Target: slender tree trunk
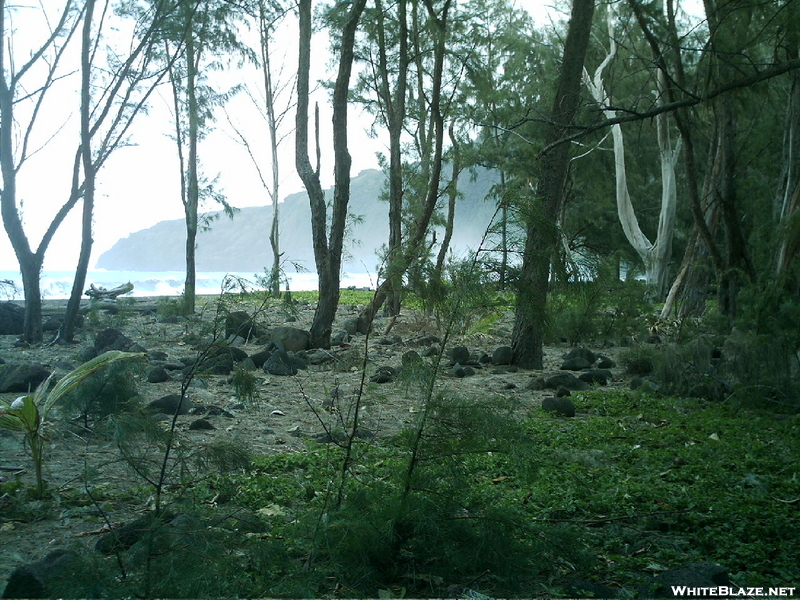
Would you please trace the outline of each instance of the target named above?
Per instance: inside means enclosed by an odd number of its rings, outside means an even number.
[[[420,130],[417,141],[422,158],[422,172],[427,175],[428,186],[421,215],[410,234],[398,263],[397,271],[401,274],[405,274],[418,258],[426,240],[429,225],[437,204],[442,164],[444,129],[444,121],[441,108],[441,93],[444,64],[448,18],[451,0],[446,0],[439,16],[436,16],[431,0],[425,0],[425,5],[435,26],[436,40],[434,55],[434,70],[430,93],[430,120],[429,131],[425,131],[425,123],[419,123]],[[387,278],[378,287],[370,303],[363,309],[358,318],[358,331],[365,334],[370,330],[375,315],[394,288],[392,280]],[[415,4],[412,11],[415,33],[419,30]],[[432,138],[433,153],[423,150]],[[424,111],[424,94],[419,105],[420,111]],[[422,89],[422,82],[418,80],[418,87]]]
[[[95,0],[86,0],[81,50],[81,96],[80,119],[81,157],[84,175],[84,186],[81,245],[75,277],[60,334],[63,341],[72,342],[82,295],[83,295],[93,242],[92,235],[92,226],[96,179],[96,170],[92,155],[90,126],[91,72],[91,31],[95,4]]]
[[[448,130],[452,148],[452,166],[451,177],[448,187],[448,208],[446,220],[444,236],[439,251],[435,267],[434,276],[437,279],[441,279],[443,274],[444,266],[447,254],[453,234],[455,210],[458,193],[458,184],[459,178],[462,168],[460,145],[454,132],[454,125],[451,123]]]
[[[627,240],[637,253],[645,266],[645,280],[651,297],[661,301],[668,290],[667,269],[671,255],[677,201],[676,168],[681,142],[673,150],[671,142],[666,114],[661,113],[655,118],[661,168],[662,194],[658,228],[655,241],[651,242],[641,229],[631,199],[627,181],[624,141],[621,125],[616,123],[611,127],[615,160],[616,200],[619,220]],[[610,103],[602,78],[604,69],[616,55],[613,11],[609,6],[607,16],[610,45],[609,52],[596,70],[593,79],[584,73],[586,84],[595,100],[603,108]],[[665,105],[666,77],[662,70],[656,73],[657,85],[657,104]],[[606,117],[613,120],[617,115],[616,110],[603,110]]]
[[[335,186],[329,242],[326,233],[327,214],[324,197],[317,173],[313,173],[308,158],[308,143],[307,139],[311,25],[311,0],[301,0],[299,4],[300,28],[300,55],[298,65],[298,97],[296,143],[296,158],[297,170],[308,192],[312,210],[312,232],[316,264],[319,281],[319,299],[310,331],[312,347],[329,348],[333,321],[338,307],[341,261],[350,191],[350,176],[351,160],[347,144],[347,100],[354,53],[355,35],[359,20],[367,0],[355,0],[350,9],[342,35],[338,72],[333,94],[333,134]]]
[[[404,199],[401,142],[406,115],[407,74],[409,63],[407,14],[407,0],[398,0],[398,17],[399,27],[397,79],[393,91],[390,89],[388,60],[386,54],[385,25],[381,0],[376,0],[378,19],[380,83],[379,89],[385,108],[385,119],[389,135],[389,233],[386,278],[391,280],[392,293],[388,297],[386,312],[391,316],[399,314],[400,308],[402,281],[402,208]]]
[[[186,84],[188,104],[188,127],[187,195],[185,202],[185,216],[187,233],[186,248],[186,276],[184,290],[184,310],[190,314],[195,312],[196,298],[196,241],[198,226],[199,194],[198,155],[199,127],[199,109],[197,97],[197,76],[200,57],[195,46],[191,25],[186,37],[186,55],[187,73]]]
[[[270,58],[270,44],[272,31],[266,17],[264,0],[259,3],[259,16],[262,62],[262,74],[264,81],[267,122],[270,140],[270,148],[272,163],[272,181],[269,193],[272,206],[272,220],[269,239],[273,257],[273,263],[270,276],[271,295],[276,298],[280,297],[281,277],[281,254],[280,250],[279,201],[280,173],[278,151],[278,129],[275,105],[275,91],[272,79],[272,72]]]
[[[783,170],[778,193],[776,199],[776,222],[780,235],[775,257],[775,271],[778,278],[784,277],[800,245],[800,226],[796,222],[795,212],[800,208],[800,72],[794,71],[789,74],[791,82],[787,100],[783,147]],[[800,55],[798,47],[798,31],[794,30],[793,35],[787,43],[788,58],[797,59]],[[794,13],[800,13],[795,7]]]
[[[527,236],[520,277],[512,342],[514,364],[524,368],[542,369],[547,300],[551,262],[559,242],[557,223],[561,210],[568,173],[570,148],[569,144],[563,143],[555,146],[542,159],[537,195],[541,200],[541,215],[527,225]],[[594,10],[594,0],[573,0],[572,8],[553,108],[546,136],[546,146],[556,142],[567,134],[579,107],[581,78],[586,52],[588,47]]]

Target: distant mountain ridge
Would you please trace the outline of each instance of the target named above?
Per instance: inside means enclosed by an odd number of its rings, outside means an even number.
[[[231,220],[223,214],[214,220],[209,230],[199,232],[197,238],[197,271],[246,272],[261,273],[273,263],[269,239],[272,217],[272,206],[242,208]],[[388,203],[379,199],[385,183],[385,176],[380,170],[364,170],[352,179],[349,213],[358,218],[349,225],[342,270],[350,272],[376,272],[378,263],[377,252],[388,239]],[[180,271],[184,269],[185,226],[183,219],[160,221],[150,228],[133,233],[122,239],[98,258],[96,267],[108,270],[149,271]],[[495,212],[495,202],[485,200],[499,179],[495,172],[485,169],[477,169],[474,174],[462,173],[459,190],[462,196],[457,203],[453,240],[450,246],[458,253],[477,248]],[[302,192],[288,195],[280,205],[280,245],[285,260],[299,263],[311,272],[315,270],[311,231],[310,210],[307,193]],[[330,199],[333,193],[330,188],[325,195]]]

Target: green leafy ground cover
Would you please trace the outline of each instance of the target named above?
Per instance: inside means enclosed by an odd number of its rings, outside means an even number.
[[[773,413],[744,410],[728,404],[625,393],[589,392],[575,397],[580,416],[572,420],[550,418],[539,412],[496,429],[506,415],[506,407],[483,407],[469,415],[448,412],[433,416],[423,454],[411,483],[412,492],[401,506],[400,493],[409,464],[408,441],[402,434],[387,444],[359,443],[357,465],[346,482],[345,503],[334,507],[334,488],[338,485],[342,451],[336,446],[311,444],[307,453],[258,457],[254,471],[222,476],[198,493],[198,499],[215,497],[271,516],[270,538],[284,540],[300,572],[317,575],[315,592],[357,596],[404,589],[415,595],[434,594],[443,583],[474,581],[473,587],[494,595],[562,594],[572,575],[616,588],[622,597],[634,595],[656,573],[692,562],[716,562],[726,567],[737,584],[755,586],[796,585],[800,574],[800,549],[794,542],[800,535],[800,446],[796,441],[796,417],[777,419]]]

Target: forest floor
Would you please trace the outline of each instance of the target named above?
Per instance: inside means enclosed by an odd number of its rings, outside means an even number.
[[[360,424],[378,443],[413,425],[421,407],[419,398],[400,382],[372,383],[369,379],[381,365],[400,368],[403,352],[425,349],[418,342],[432,335],[442,337],[435,320],[416,311],[405,311],[396,320],[376,319],[373,337],[353,336],[350,345],[330,349],[331,361],[299,371],[296,376],[273,376],[258,370],[255,398],[244,403],[236,394],[228,375],[198,375],[187,393],[198,412],[177,417],[177,429],[185,445],[203,447],[219,440],[231,440],[246,447],[255,456],[304,453],[327,433],[345,425],[351,401],[364,385]],[[105,529],[105,522],[126,523],[152,507],[153,498],[142,481],[124,464],[115,445],[106,436],[94,436],[64,420],[54,423],[47,452],[46,477],[53,501],[29,500],[27,507],[0,512],[0,589],[13,568],[37,560],[56,548],[84,544],[92,546]],[[533,419],[568,436],[601,418],[607,431],[617,430],[629,448],[637,447],[631,429],[646,426],[648,435],[663,427],[668,435],[668,422],[644,416],[647,410],[634,402],[628,410],[640,414],[619,415],[608,398],[624,397],[630,379],[619,366],[613,369],[614,379],[594,392],[573,395],[578,412],[574,419],[555,418],[541,410],[542,397],[554,395],[552,390],[535,391],[528,388],[531,379],[557,373],[569,346],[546,347],[544,371],[497,368],[487,365],[465,379],[448,376],[445,358],[437,384],[437,392],[501,403],[510,408],[509,417],[518,420]],[[170,361],[200,353],[208,343],[207,333],[197,332],[214,311],[214,298],[208,298],[201,319],[166,323],[154,312],[141,312],[142,307],[155,306],[155,299],[138,299],[117,315],[98,313],[89,315],[79,335],[80,344],[17,348],[15,336],[0,336],[0,356],[7,362],[36,362],[54,368],[80,365],[75,352],[92,344],[98,330],[115,326],[149,352],[164,352]],[[502,309],[484,330],[448,338],[447,347],[466,346],[475,358],[509,344],[514,313]],[[33,469],[19,433],[2,432],[0,439],[0,466],[21,468],[16,477],[8,471],[0,474],[29,486],[33,483]],[[587,441],[592,447],[559,450],[554,463],[577,463],[590,470],[602,467],[606,457],[622,452],[604,441]],[[299,304],[291,315],[280,305],[271,305],[257,317],[264,327],[287,326],[308,329],[313,315],[313,304]],[[180,393],[180,380],[148,384],[144,366],[135,377],[138,392],[144,403],[166,395]],[[658,542],[633,549],[643,561],[641,573],[666,571],[660,560],[647,556]],[[718,430],[690,434],[682,424],[684,433],[682,445],[706,444]],[[333,331],[358,314],[360,306],[342,304]],[[760,432],[781,452],[787,452],[781,431]],[[774,577],[776,584],[800,582],[800,570]],[[669,500],[647,505],[647,513],[670,513]],[[190,423],[204,415],[215,429],[189,430]],[[771,489],[768,497],[792,502],[788,491]],[[677,466],[667,463],[662,474],[647,474],[667,481]],[[592,348],[615,359],[620,348]],[[760,486],[767,476],[751,464],[755,480]],[[264,348],[252,343],[240,347],[250,355]],[[47,313],[59,310],[60,302],[47,301]],[[9,403],[19,394],[1,394],[0,398]],[[223,409],[222,414],[207,414],[209,406]],[[361,367],[365,348],[368,356],[366,371]],[[339,398],[339,405],[331,408],[332,394]],[[88,491],[100,503],[86,502]],[[677,461],[678,452],[667,454]],[[797,416],[788,418],[797,426]],[[687,404],[676,410],[688,411]]]

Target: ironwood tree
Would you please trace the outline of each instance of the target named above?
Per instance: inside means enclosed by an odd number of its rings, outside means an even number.
[[[521,368],[543,369],[543,347],[546,328],[546,308],[552,259],[559,242],[558,224],[569,170],[570,146],[562,141],[570,132],[581,102],[580,93],[582,72],[589,42],[594,11],[594,0],[574,0],[565,41],[562,62],[546,136],[549,148],[542,158],[539,168],[537,192],[538,215],[527,224],[527,235],[518,285],[515,320],[512,336],[513,362]]]
[[[297,102],[295,136],[296,147],[295,159],[296,169],[307,191],[311,210],[312,240],[319,285],[319,298],[310,330],[310,341],[313,347],[329,348],[331,333],[340,293],[341,263],[350,192],[350,177],[351,159],[347,144],[348,108],[348,97],[354,54],[355,34],[367,0],[356,0],[347,8],[348,3],[340,3],[336,8],[346,10],[338,52],[338,71],[332,94],[333,122],[334,188],[330,225],[328,229],[328,214],[324,192],[320,183],[319,170],[314,168],[309,157],[309,117],[312,20],[312,0],[300,0],[298,7],[299,21],[299,52],[297,86]]]

